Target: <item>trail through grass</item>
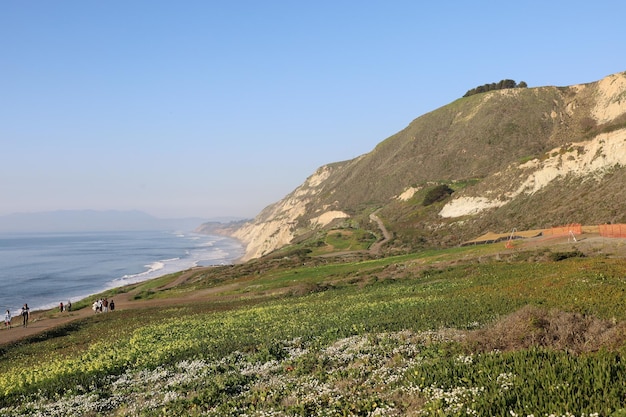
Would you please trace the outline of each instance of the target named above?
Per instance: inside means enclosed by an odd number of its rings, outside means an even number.
[[[525,333],[547,334],[557,317],[594,317],[617,337],[625,318],[626,265],[621,259],[593,258],[571,258],[558,262],[488,261],[453,262],[469,252],[453,251],[381,260],[273,269],[253,280],[231,269],[231,278],[220,277],[220,282],[255,283],[255,299],[248,301],[252,290],[229,291],[230,309],[215,309],[215,302],[182,303],[174,306],[101,315],[75,324],[63,336],[4,348],[0,363],[0,415],[61,415],[72,407],[84,415],[238,415],[261,416],[400,415],[587,416],[620,413],[626,397],[626,373],[622,344],[607,344],[589,352],[573,354],[553,343],[502,351],[480,349],[480,337],[498,338],[502,333],[481,333],[529,304],[541,311],[562,311],[581,316],[537,314],[522,317],[532,324]],[[306,295],[283,291],[278,297],[270,291],[304,282],[319,285]],[[210,274],[185,285],[210,285]]]

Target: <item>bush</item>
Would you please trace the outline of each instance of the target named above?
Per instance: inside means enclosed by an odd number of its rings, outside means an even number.
[[[584,253],[576,249],[576,250],[569,252],[555,252],[550,254],[550,260],[557,262],[558,261],[564,260],[569,258],[580,257],[585,257]]]
[[[439,185],[430,190],[426,195],[423,201],[423,206],[428,206],[436,202],[444,200],[446,198],[454,192],[448,185],[442,184],[444,185]]]
[[[493,83],[481,85],[467,91],[463,97],[468,97],[472,95],[479,94],[485,92],[497,90],[507,89],[514,88],[526,88],[528,87],[526,82],[522,81],[518,84],[513,80],[508,79],[504,79],[499,81],[498,83]]]

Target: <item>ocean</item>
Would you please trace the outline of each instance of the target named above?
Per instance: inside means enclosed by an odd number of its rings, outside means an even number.
[[[58,306],[60,302],[75,301],[104,290],[150,279],[196,266],[230,264],[244,254],[244,247],[236,240],[222,236],[160,231],[134,231],[128,232],[19,233],[0,234],[0,308],[3,313],[8,309],[15,315],[25,302],[34,311]]]

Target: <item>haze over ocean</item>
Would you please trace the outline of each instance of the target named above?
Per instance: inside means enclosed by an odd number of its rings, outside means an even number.
[[[133,231],[129,232],[19,233],[0,233],[0,307],[4,313],[8,308],[15,315],[25,302],[33,310],[56,307],[61,302],[74,302],[103,290],[149,279],[197,266],[229,264],[244,254],[240,242],[227,237],[189,233],[178,233],[163,231]]]

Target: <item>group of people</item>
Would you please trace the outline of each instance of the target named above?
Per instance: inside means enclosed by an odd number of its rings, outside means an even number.
[[[23,322],[23,327],[27,327],[30,314],[30,310],[27,304],[25,303],[22,307],[20,311],[20,315],[22,316]],[[12,317],[11,313],[9,309],[7,309],[5,315],[5,328],[9,330],[12,326]]]
[[[113,300],[107,300],[107,298],[102,298],[97,300],[93,303],[92,308],[96,313],[114,311],[115,307],[115,304]],[[30,315],[30,310],[26,302],[22,307],[20,311],[21,317],[22,315],[23,327],[27,327]],[[4,320],[6,329],[10,329],[12,326],[12,314],[8,308],[5,313],[5,317]],[[61,312],[67,311],[71,311],[71,303],[69,300],[66,304],[60,303],[59,308]]]
[[[115,307],[115,305],[114,300],[107,300],[107,298],[102,298],[97,300],[92,304],[92,308],[95,313],[99,313],[111,311],[114,311]]]

